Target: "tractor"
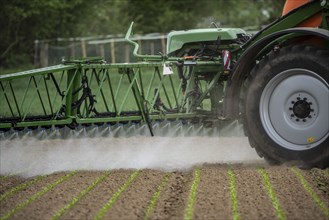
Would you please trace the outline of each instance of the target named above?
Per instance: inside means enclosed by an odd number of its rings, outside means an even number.
[[[148,127],[149,135],[157,135],[155,123],[159,122],[201,124],[205,126],[216,126],[224,121],[237,120],[242,124],[250,144],[258,154],[271,164],[286,164],[307,167],[329,167],[329,1],[325,0],[301,1],[287,0],[281,17],[252,36],[241,28],[225,28],[214,26],[210,28],[176,31],[169,32],[167,39],[167,54],[145,55],[139,54],[139,46],[133,39],[133,22],[125,35],[126,41],[134,47],[133,52],[138,62],[130,63],[107,63],[101,58],[84,58],[76,60],[68,60],[59,65],[4,75],[0,75],[0,126],[2,138],[11,138],[17,131],[22,132],[37,129],[77,129],[96,126],[112,128],[123,124]]]

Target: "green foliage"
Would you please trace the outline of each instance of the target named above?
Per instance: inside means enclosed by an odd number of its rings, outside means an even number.
[[[33,50],[34,40],[39,39],[54,38],[60,36],[64,37],[75,36],[82,33],[76,24],[79,23],[82,14],[87,13],[88,9],[89,1],[83,0],[72,0],[68,1],[64,0],[55,0],[47,1],[31,0],[27,1],[23,0],[4,0],[0,8],[0,12],[2,19],[0,19],[0,24],[2,28],[2,32],[0,36],[0,62],[1,66],[12,66],[22,62],[22,58],[26,61],[26,54],[29,58],[33,57]],[[23,57],[19,55],[20,53]]]
[[[128,0],[123,3],[121,11],[126,13],[126,19],[135,21],[136,25],[135,29],[144,33],[159,32],[165,33],[170,31],[173,29],[182,29],[193,28],[197,24],[201,17],[207,14],[207,5],[207,1],[174,0],[169,0],[165,1],[161,0],[146,0],[140,1],[132,0]]]
[[[206,0],[199,1],[183,0],[169,0],[165,1],[159,0],[126,0],[122,6],[122,12],[126,12],[126,16],[123,17],[130,21],[134,20],[137,24],[135,29],[142,33],[159,32],[165,33],[173,30],[177,30],[194,28],[199,27],[209,27],[212,22],[220,23],[221,26],[230,27],[240,27],[253,26],[256,28],[260,28],[261,26],[269,23],[280,16],[285,0]]]
[[[98,1],[92,0],[49,0],[45,1],[35,0],[1,0],[0,14],[1,14],[0,24],[2,28],[0,38],[0,67],[12,67],[22,63],[32,63],[34,51],[34,41],[37,39],[52,39],[60,37],[69,37],[99,35],[125,33],[131,21],[136,21],[135,31],[139,33],[145,33],[160,32],[164,33],[174,30],[188,29],[200,27],[208,27],[212,21],[218,22],[223,26],[240,27],[253,26],[258,27],[267,24],[281,15],[282,8],[285,0],[204,0],[200,1],[184,0],[103,0]]]

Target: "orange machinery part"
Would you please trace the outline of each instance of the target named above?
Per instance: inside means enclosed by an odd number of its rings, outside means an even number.
[[[282,16],[286,14],[292,10],[301,6],[309,2],[311,0],[286,0],[285,4],[283,9]],[[319,13],[315,15],[307,20],[303,22],[298,25],[300,27],[319,27],[322,21],[322,18],[321,13]]]

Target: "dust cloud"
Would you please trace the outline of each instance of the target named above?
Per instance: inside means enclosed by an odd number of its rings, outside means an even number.
[[[235,163],[264,163],[262,159],[258,157],[255,151],[249,146],[247,138],[242,135],[238,131],[238,135],[204,136],[174,134],[151,137],[145,135],[141,136],[133,135],[129,137],[122,137],[118,138],[109,136],[106,137],[98,136],[90,138],[85,134],[79,137],[67,137],[63,139],[57,138],[44,138],[40,140],[35,136],[27,135],[17,138],[3,138],[0,142],[0,175],[19,175],[24,177],[28,177],[38,175],[45,175],[60,171],[83,170],[133,169],[157,169],[166,171],[183,170],[188,169],[196,165],[206,163],[213,164],[224,163],[228,164]]]

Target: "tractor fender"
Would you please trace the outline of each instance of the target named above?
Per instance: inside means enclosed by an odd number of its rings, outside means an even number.
[[[240,107],[239,109],[241,87],[244,81],[250,73],[256,62],[259,53],[265,48],[277,39],[289,34],[297,34],[304,36],[316,36],[322,38],[327,41],[329,41],[329,31],[324,29],[316,28],[311,28],[301,27],[299,28],[293,28],[287,29],[273,33],[257,41],[247,48],[238,60],[232,71],[232,74],[228,81],[224,99],[224,114],[226,118],[238,118],[240,113]]]

